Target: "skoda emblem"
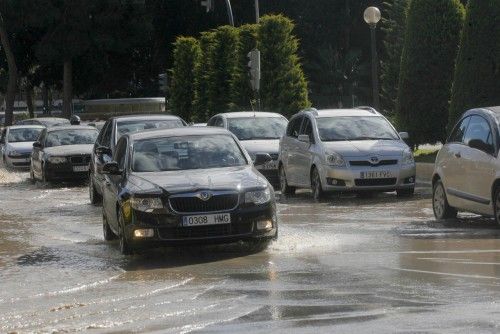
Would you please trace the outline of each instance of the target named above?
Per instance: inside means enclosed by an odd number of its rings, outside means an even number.
[[[213,195],[209,192],[203,191],[205,192],[200,192],[197,197],[203,201],[208,201],[212,196]]]
[[[370,162],[373,164],[377,164],[379,162],[379,158],[375,156],[374,156],[370,158]]]

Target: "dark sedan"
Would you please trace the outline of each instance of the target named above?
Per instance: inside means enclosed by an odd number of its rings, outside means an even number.
[[[104,163],[110,161],[111,157],[114,153],[118,140],[122,135],[144,130],[162,128],[173,128],[186,126],[186,124],[182,119],[176,116],[164,114],[165,115],[135,115],[112,117],[104,124],[95,143],[91,158],[89,176],[89,192],[90,202],[95,205],[101,203],[102,191],[102,186],[104,182],[104,176],[101,171]]]
[[[37,179],[46,182],[56,180],[71,180],[86,179],[88,176],[90,156],[93,146],[99,132],[94,127],[86,126],[60,126],[42,130],[37,142],[33,144],[30,173],[33,180]]]
[[[187,127],[176,129],[146,131],[122,136],[117,145],[112,161],[102,166],[106,181],[103,190],[103,221],[104,239],[109,240],[119,237],[122,254],[129,254],[139,247],[199,243],[226,243],[244,240],[264,244],[276,237],[278,228],[274,193],[271,185],[254,167],[251,160],[234,135],[224,129]],[[256,156],[257,162],[263,163],[271,159],[268,154]]]

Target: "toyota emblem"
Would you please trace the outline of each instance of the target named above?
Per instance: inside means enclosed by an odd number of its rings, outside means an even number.
[[[377,164],[379,162],[379,158],[375,156],[373,157],[371,157],[370,160],[372,164]]]
[[[203,191],[205,192],[200,192],[197,197],[203,201],[208,201],[212,196],[213,195],[209,192]]]

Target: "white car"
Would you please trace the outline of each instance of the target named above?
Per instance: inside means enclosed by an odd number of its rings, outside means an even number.
[[[496,107],[473,109],[464,113],[454,128],[446,143],[439,152],[436,158],[432,181],[433,187],[433,209],[436,219],[446,219],[456,217],[458,211],[468,211],[487,216],[494,216],[497,222],[500,223],[500,163],[499,159],[500,137],[500,106]]]
[[[30,166],[30,159],[33,148],[33,143],[37,140],[40,133],[45,127],[40,125],[17,125],[13,126],[9,126],[3,129],[0,141],[3,165],[8,168],[24,168],[28,169]]]
[[[391,191],[397,191],[398,196],[410,196],[414,194],[416,168],[412,151],[403,140],[409,137],[407,133],[398,134],[389,121],[374,109],[365,107],[358,109],[341,109],[317,110],[313,108],[299,112],[291,118],[286,133],[280,141],[279,162],[280,188],[283,194],[291,194],[298,188],[311,188],[315,199],[321,198],[325,192],[356,192],[362,194]]]

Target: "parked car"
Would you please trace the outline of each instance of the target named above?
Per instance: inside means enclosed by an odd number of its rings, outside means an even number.
[[[497,223],[500,223],[500,163],[499,159],[500,137],[500,106],[495,107],[474,109],[465,112],[455,126],[449,137],[437,155],[432,181],[433,189],[433,209],[436,219],[456,218],[457,211],[467,211],[477,213],[482,215],[495,217]]]
[[[362,194],[377,192],[396,191],[399,196],[409,196],[414,193],[415,181],[415,164],[412,152],[403,140],[409,136],[406,132],[398,134],[388,120],[372,108],[342,109],[322,110],[310,109],[299,112],[290,119],[285,135],[280,142],[279,163],[281,193],[290,194],[297,188],[312,188],[314,199],[319,199],[327,192],[356,192]]]
[[[99,132],[94,127],[73,125],[71,126],[60,126],[48,128],[42,130],[38,139],[33,145],[33,152],[31,158],[31,162],[30,175],[33,180],[41,180],[45,182],[60,180],[73,180],[84,179],[88,177],[90,156],[93,146]]]
[[[288,122],[286,118],[280,114],[267,112],[250,112],[240,112],[224,113],[213,116],[206,125],[226,128],[234,134],[238,139],[254,161],[257,153],[265,153],[270,155],[273,160],[261,165],[256,165],[257,169],[274,185],[279,185],[278,168],[278,163],[279,140],[284,134]]]
[[[103,189],[103,223],[104,239],[109,240],[119,237],[122,254],[129,254],[139,247],[148,246],[200,243],[226,243],[244,240],[264,243],[277,237],[278,228],[274,192],[271,185],[253,166],[250,158],[233,134],[225,130],[206,127],[189,127],[167,130],[155,130],[123,135],[118,142],[112,161],[104,164],[103,169],[106,179]],[[268,159],[268,155],[257,155],[257,162]]]
[[[70,125],[70,121],[68,119],[55,117],[40,117],[36,118],[27,119],[16,121],[15,125],[41,125],[46,127],[59,126]]]
[[[9,126],[3,129],[1,134],[0,141],[2,157],[4,167],[11,168],[29,168],[31,155],[33,147],[33,144],[37,139],[40,133],[44,128],[43,126],[35,125],[23,125],[21,126]]]
[[[105,162],[111,161],[111,158],[115,151],[118,140],[123,134],[131,133],[144,130],[162,128],[173,128],[186,126],[186,122],[177,116],[169,115],[134,115],[129,116],[123,116],[113,117],[107,120],[101,130],[93,148],[91,156],[89,175],[89,192],[90,202],[95,205],[99,204],[102,199],[102,189],[104,181],[104,176],[102,173],[102,167]]]

